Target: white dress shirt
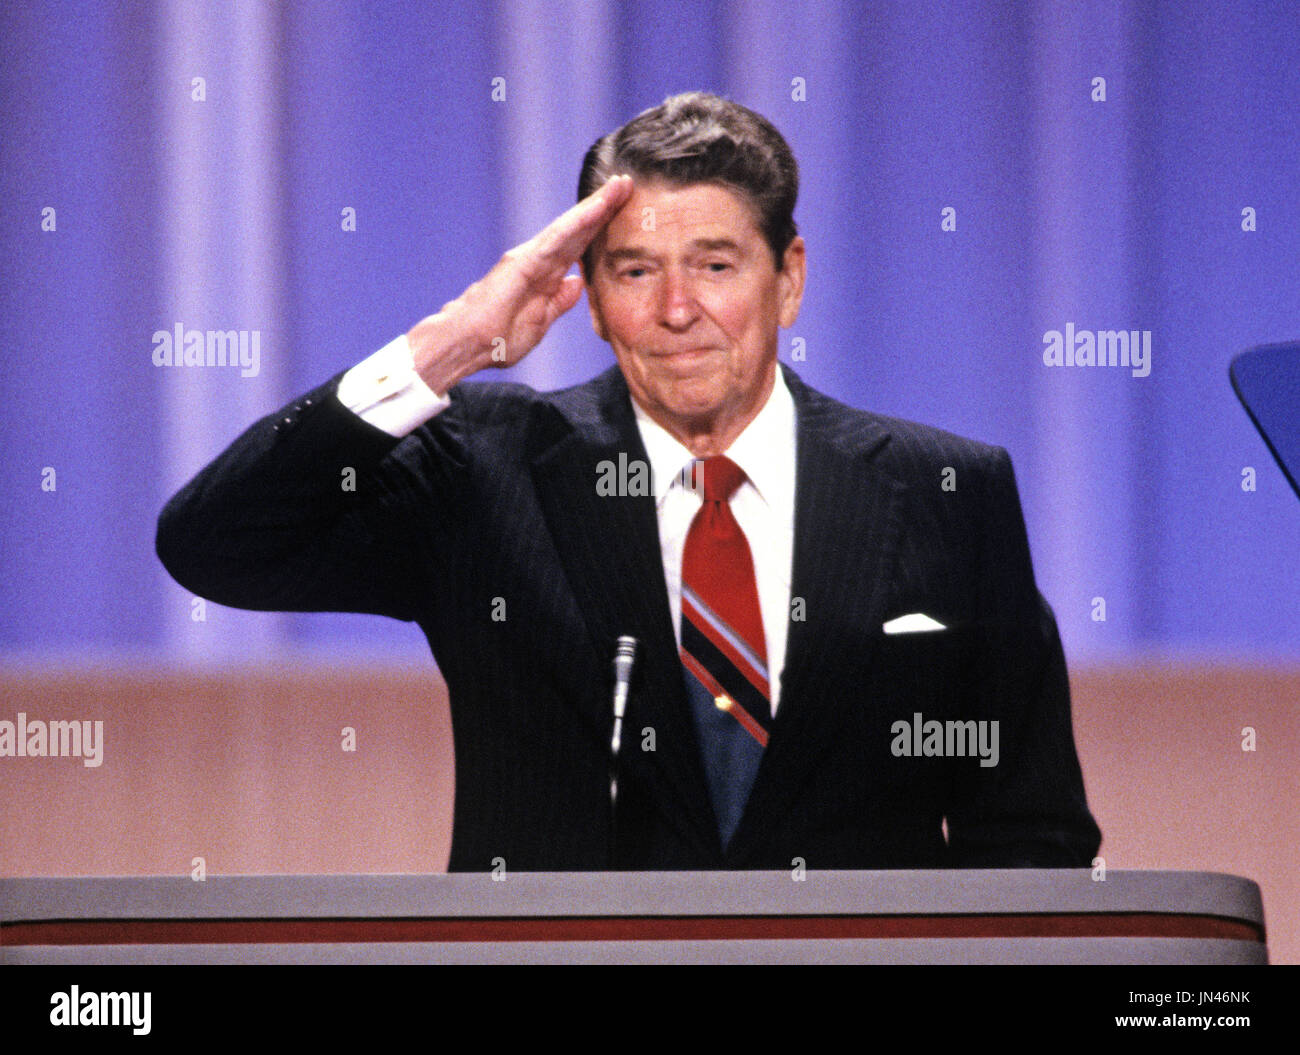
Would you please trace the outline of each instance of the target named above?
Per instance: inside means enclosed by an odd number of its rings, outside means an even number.
[[[765,405],[725,453],[748,477],[733,494],[729,505],[747,540],[753,557],[766,646],[773,716],[778,708],[790,615],[795,503],[795,412],[792,398],[778,367],[773,390]],[[337,389],[340,402],[369,423],[396,437],[405,436],[451,404],[449,399],[432,391],[416,373],[407,337],[402,335],[347,372]],[[683,485],[680,472],[693,460],[692,453],[633,402],[633,409],[650,464],[665,576],[674,629],[680,643],[682,553],[690,524],[702,504],[702,495]]]

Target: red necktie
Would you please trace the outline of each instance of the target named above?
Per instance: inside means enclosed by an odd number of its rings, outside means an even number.
[[[703,504],[691,524],[683,551],[681,652],[696,730],[713,804],[724,846],[735,832],[759,766],[772,721],[764,633],[751,552],[746,539],[729,506],[730,497],[746,478],[741,468],[720,455],[693,464],[694,471],[702,473]]]

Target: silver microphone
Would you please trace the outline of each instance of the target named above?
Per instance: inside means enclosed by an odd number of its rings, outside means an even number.
[[[622,729],[632,675],[638,644],[637,639],[631,636],[619,636],[613,662],[614,674],[613,709],[614,721],[611,742],[611,767],[610,786],[611,802],[615,803],[617,799],[617,766],[621,743]]]

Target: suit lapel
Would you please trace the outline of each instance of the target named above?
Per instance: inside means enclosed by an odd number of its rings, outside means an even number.
[[[699,850],[715,857],[719,851],[717,834],[692,728],[664,578],[654,495],[608,496],[596,491],[602,464],[649,464],[621,373],[613,367],[586,387],[596,397],[589,402],[555,403],[552,419],[534,435],[532,469],[538,500],[598,657],[612,659],[619,635],[634,635],[640,643],[623,749],[626,764],[632,767],[644,759],[628,755],[639,746],[642,727],[655,729],[656,750],[644,753],[650,764],[637,766],[669,817]],[[612,717],[606,692],[586,695],[587,719],[608,738]]]
[[[791,619],[777,718],[744,815],[726,854],[729,864],[738,865],[761,845],[772,818],[784,815],[804,778],[833,744],[846,702],[834,693],[832,675],[842,662],[838,650],[846,645],[843,627],[855,628],[855,646],[862,649],[882,623],[888,580],[896,555],[901,527],[900,506],[905,485],[873,463],[890,434],[876,420],[843,406],[803,385],[792,371],[784,372],[796,407],[796,478],[794,555],[791,587],[792,607],[802,599],[804,620]]]

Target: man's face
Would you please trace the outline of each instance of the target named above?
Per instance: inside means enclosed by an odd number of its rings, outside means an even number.
[[[593,268],[587,291],[595,331],[611,344],[633,398],[654,418],[680,438],[701,434],[724,435],[728,444],[761,407],[770,392],[776,369],[779,326],[791,326],[797,317],[803,286],[805,262],[803,241],[797,237],[786,252],[782,271],[775,270],[773,255],[758,226],[754,209],[738,192],[713,184],[674,185],[661,181],[635,182],[632,195],[593,244]]]

